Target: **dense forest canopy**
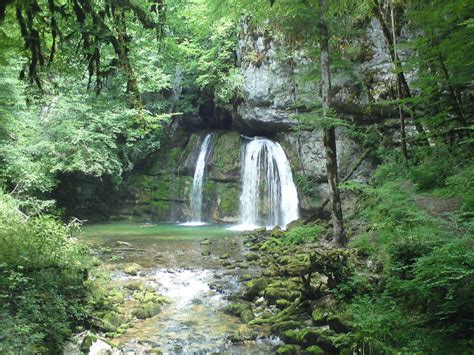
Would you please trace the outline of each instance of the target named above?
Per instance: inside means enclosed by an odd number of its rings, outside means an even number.
[[[110,181],[115,190],[160,151],[175,125],[191,125],[196,116],[231,112],[234,116],[245,99],[243,66],[260,67],[269,60],[258,47],[298,70],[298,80],[315,86],[310,99],[292,104],[293,131],[323,131],[330,196],[320,209],[327,205],[332,215],[329,231],[337,248],[350,250],[356,260],[338,276],[339,287],[330,288],[352,322],[350,336],[340,338],[338,346],[360,352],[372,349],[376,352],[467,353],[472,349],[474,309],[470,301],[474,293],[472,219],[474,215],[473,115],[474,109],[474,2],[467,0],[91,0],[4,0],[0,5],[0,324],[0,353],[57,351],[78,327],[89,327],[102,301],[87,275],[96,261],[87,248],[70,243],[70,236],[77,227],[53,197],[60,184],[72,176],[88,177],[97,182]],[[342,126],[367,156],[379,166],[370,184],[356,183],[338,173],[336,133]],[[368,29],[376,22],[381,30],[381,47],[387,51],[390,67],[388,90],[377,90],[375,83],[358,75],[357,69],[372,58],[367,40]],[[415,191],[459,200],[457,211],[434,220],[413,204],[408,192],[399,187],[409,184]],[[367,97],[365,104],[341,102],[340,78],[349,78]],[[350,213],[343,216],[344,192],[359,196]],[[371,274],[361,266],[364,257],[375,261],[379,268]],[[229,129],[229,123],[207,123],[202,129]],[[247,49],[247,36],[263,42]],[[313,262],[327,265],[335,260],[328,257]],[[322,214],[316,211],[306,222],[311,224]],[[308,190],[312,182],[303,182]]]

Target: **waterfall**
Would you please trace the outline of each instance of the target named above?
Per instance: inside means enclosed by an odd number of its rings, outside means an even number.
[[[184,224],[189,225],[200,225],[205,224],[201,221],[202,205],[202,191],[203,179],[206,162],[207,155],[209,148],[212,135],[208,133],[201,144],[199,155],[196,164],[194,175],[192,188],[190,194],[190,198],[191,220]]]
[[[246,144],[242,169],[242,190],[240,198],[240,213],[239,224],[231,229],[246,230],[254,229],[261,225],[270,228],[278,225],[284,228],[292,221],[298,219],[298,199],[297,190],[293,180],[291,169],[287,158],[281,145],[268,139],[260,137],[256,137]]]

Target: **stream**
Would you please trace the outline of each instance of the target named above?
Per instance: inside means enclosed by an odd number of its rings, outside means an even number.
[[[151,348],[160,350],[165,354],[270,354],[280,340],[269,336],[269,331],[264,327],[249,326],[241,322],[240,318],[227,314],[223,310],[232,298],[236,298],[245,282],[241,282],[242,275],[251,275],[257,272],[259,268],[258,263],[245,260],[246,249],[241,234],[227,230],[226,225],[207,225],[196,227],[173,224],[156,224],[121,222],[86,225],[79,241],[89,244],[96,251],[104,266],[112,274],[112,282],[120,288],[127,283],[139,281],[167,298],[170,302],[163,305],[160,313],[152,318],[134,321],[133,326],[122,335],[110,340],[118,349],[113,354],[145,354]],[[131,263],[140,265],[140,270],[134,275],[123,271]],[[105,353],[99,349],[90,352],[98,354]]]

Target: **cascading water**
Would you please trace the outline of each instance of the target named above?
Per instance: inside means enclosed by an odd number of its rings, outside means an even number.
[[[281,145],[268,139],[260,137],[255,137],[245,146],[245,150],[242,171],[242,190],[240,198],[240,213],[239,224],[231,229],[244,230],[250,230],[262,225],[271,228],[278,225],[285,229],[287,224],[299,218],[298,203],[299,205],[297,190],[293,180],[291,169],[287,158]]]
[[[200,225],[206,224],[201,221],[202,207],[202,189],[204,172],[209,148],[211,140],[212,134],[207,134],[202,143],[200,148],[200,152],[196,164],[193,181],[193,185],[190,194],[190,198],[191,220],[183,225],[195,226]]]

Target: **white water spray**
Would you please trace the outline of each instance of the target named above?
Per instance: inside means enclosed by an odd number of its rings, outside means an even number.
[[[299,217],[298,207],[299,201],[296,187],[294,183],[290,166],[281,145],[268,139],[260,137],[255,137],[245,146],[245,150],[242,173],[242,192],[240,198],[240,224],[231,228],[238,230],[249,230],[264,226],[271,228],[278,225],[285,229],[287,224]]]
[[[197,226],[205,224],[205,223],[201,221],[202,207],[202,189],[204,172],[206,164],[206,160],[211,140],[212,134],[207,134],[202,143],[200,148],[200,152],[197,160],[194,174],[192,190],[191,189],[190,196],[191,220],[183,225],[193,226]]]

